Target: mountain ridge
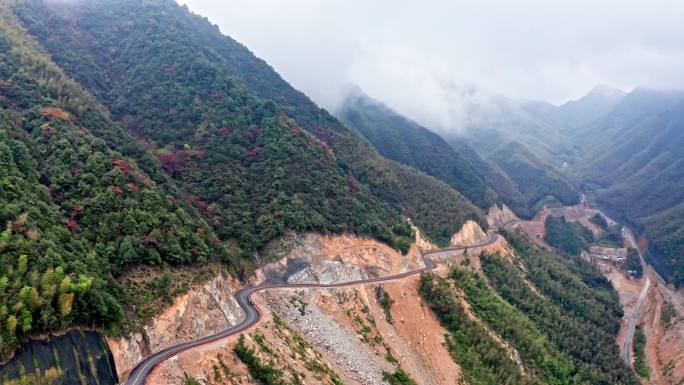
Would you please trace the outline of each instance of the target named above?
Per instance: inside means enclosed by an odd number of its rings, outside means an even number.
[[[358,88],[348,94],[337,113],[341,119],[364,136],[385,157],[416,168],[447,183],[483,209],[488,209],[495,201],[494,192],[487,187],[483,179],[474,168],[438,135],[426,128],[398,114],[382,103],[372,99]]]

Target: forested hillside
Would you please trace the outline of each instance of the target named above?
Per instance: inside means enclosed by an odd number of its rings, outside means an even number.
[[[650,241],[651,261],[662,275],[670,278],[677,284],[684,282],[684,194],[684,94],[673,92],[661,92],[637,89],[625,98],[626,105],[618,106],[604,121],[606,132],[603,137],[588,149],[581,162],[579,172],[588,191],[595,197],[598,203],[614,216],[629,223],[636,231],[645,235]]]
[[[601,120],[609,113],[622,101],[626,94],[624,91],[603,85],[598,85],[593,88],[584,96],[576,100],[572,100],[558,106],[545,102],[538,101],[525,103],[525,107],[537,116],[546,121],[559,127],[559,131],[571,138],[578,137],[582,134],[586,134],[585,130],[595,125],[597,121]]]
[[[244,251],[254,250],[286,229],[305,230],[348,231],[372,235],[398,247],[405,247],[407,241],[404,216],[410,216],[434,241],[443,242],[469,218],[482,221],[481,214],[466,199],[443,183],[384,159],[363,140],[280,78],[267,64],[253,56],[246,48],[225,36],[206,20],[167,0],[148,2],[119,0],[89,2],[75,6],[49,6],[50,13],[44,12],[46,5],[34,0],[17,8],[25,23],[69,74],[84,84],[111,109],[113,116],[136,135],[146,148],[160,159],[165,169],[191,196],[196,206],[207,213],[222,238],[236,239]],[[421,186],[421,194],[414,194],[415,186]]]
[[[463,125],[460,131],[441,128],[439,132],[477,171],[497,192],[501,200],[507,204],[521,217],[531,217],[545,204],[575,204],[580,190],[617,220],[627,223],[639,236],[645,235],[649,245],[648,259],[664,277],[678,285],[684,282],[684,160],[682,135],[684,123],[684,91],[637,88],[628,93],[605,86],[597,86],[580,99],[557,106],[540,101],[519,103],[494,95],[489,95],[476,88],[458,95],[454,102],[465,103]],[[470,146],[478,153],[471,153]]]
[[[441,138],[378,103],[362,98],[350,100],[342,115],[354,130],[317,106],[242,45],[220,33],[217,27],[171,0],[92,0],[78,1],[10,0],[0,3],[0,219],[4,225],[0,233],[0,362],[30,338],[73,329],[91,329],[118,336],[133,332],[192,285],[219,270],[246,279],[265,244],[289,232],[348,233],[375,238],[406,254],[415,236],[409,219],[432,241],[444,246],[468,219],[486,225],[482,211],[501,199],[523,216],[530,216],[546,202],[575,203],[578,195],[569,174],[560,161],[571,159],[580,147],[572,147],[550,117],[538,116],[514,101],[496,97],[488,108],[471,105],[470,135]],[[618,358],[613,340],[621,313],[615,294],[598,272],[577,259],[540,251],[512,234],[509,239],[518,252],[514,265],[496,255],[483,255],[480,274],[457,266],[446,279],[426,274],[421,285],[421,293],[448,332],[447,347],[471,383],[634,383],[631,373]],[[666,195],[668,186],[679,188],[680,147],[681,106],[674,104],[643,124],[633,115],[609,118],[633,130],[627,139],[615,125],[615,154],[598,160],[615,175],[603,179],[587,174],[586,180],[600,200],[610,194],[651,203],[628,213],[651,236],[656,250],[680,249],[679,194]],[[96,377],[92,365],[108,366],[107,378],[116,377],[106,348],[86,347],[90,339],[83,339],[84,347],[63,348],[82,358],[74,377]],[[575,254],[584,244],[569,236],[572,226],[550,222],[549,236]],[[27,352],[10,364],[13,378],[25,378],[34,360]],[[634,192],[643,185],[635,178],[657,167],[659,172],[648,194]],[[385,379],[391,382],[411,382],[401,369]],[[665,213],[672,227],[649,226]],[[636,143],[648,140],[653,145],[635,153]],[[53,368],[71,368],[70,363],[56,358]],[[386,314],[391,314],[392,299],[385,298]],[[583,122],[603,113],[591,110]]]
[[[559,153],[554,147],[566,142],[557,137],[554,124],[536,116],[511,100],[494,96],[487,106],[474,103],[467,110],[467,116],[463,118],[465,127],[449,130],[442,128],[439,132],[445,139],[386,107],[380,102],[371,99],[359,90],[349,94],[339,108],[338,115],[347,123],[367,138],[384,156],[415,167],[448,183],[481,207],[489,208],[496,198],[491,190],[521,217],[532,217],[545,203],[554,202],[569,204],[577,202],[578,194],[567,179],[552,163],[556,161],[560,166],[561,159],[570,160],[571,148]],[[463,98],[473,97],[468,92]]]
[[[649,242],[648,258],[661,275],[678,285],[684,282],[684,177],[684,155],[682,151],[684,127],[684,91],[637,88],[627,94],[607,87],[597,87],[581,99],[556,107],[548,105],[534,109],[535,113],[558,126],[558,131],[574,154],[568,160],[568,173],[590,198],[617,220],[625,222],[640,235],[645,235]]]
[[[590,198],[617,220],[625,222],[639,235],[645,235],[649,245],[648,259],[661,275],[678,285],[684,282],[684,176],[684,91],[637,88],[627,94],[605,87],[597,87],[581,99],[559,106],[535,104],[528,108],[548,122],[558,125],[558,133],[572,150],[568,159],[567,173]],[[516,154],[505,154],[506,159]]]
[[[515,141],[493,144],[493,149],[489,155],[489,159],[502,174],[512,181],[515,188],[513,195],[520,198],[507,200],[510,206],[520,217],[532,217],[547,203],[558,203],[566,205],[572,205],[578,203],[579,195],[571,183],[567,181],[567,176],[561,176],[552,165],[536,156],[534,149]]]
[[[635,89],[622,97],[612,108],[602,115],[596,116],[594,120],[589,122],[582,126],[578,126],[575,130],[568,131],[568,135],[572,141],[576,143],[578,147],[584,150],[598,149],[606,145],[606,141],[611,141],[612,137],[640,123],[646,119],[662,112],[673,106],[684,96],[682,92],[647,88],[641,88]],[[600,142],[604,142],[602,146],[597,146]],[[586,106],[586,103],[581,103]]]
[[[525,105],[495,94],[490,94],[475,86],[451,87],[446,86],[444,104],[453,105],[453,122],[437,127],[430,127],[448,143],[461,159],[465,159],[488,184],[495,189],[499,197],[520,216],[529,218],[535,215],[545,203],[575,204],[578,200],[578,193],[572,180],[563,167],[563,162],[571,160],[576,151],[561,133],[561,129],[554,120]],[[386,118],[376,118],[374,135],[379,137],[379,123],[387,124],[393,115],[379,109],[366,109],[364,122],[367,127],[362,132],[371,133],[371,115],[386,115]],[[384,135],[384,142],[393,143],[392,136]],[[357,114],[355,124],[361,124],[360,114]],[[413,124],[402,124],[404,131]],[[372,143],[380,142],[371,138]],[[438,173],[433,165],[433,173]]]
[[[578,197],[577,191],[562,164],[572,158],[574,150],[561,132],[561,128],[555,123],[532,111],[522,103],[497,95],[492,95],[482,90],[476,89],[467,95],[472,104],[467,104],[464,127],[460,131],[460,136],[485,158],[495,165],[512,181],[521,198],[518,202],[513,201],[512,207],[519,215],[526,216],[534,215],[545,202],[559,201],[564,204],[576,204]]]
[[[188,289],[181,282],[173,293],[154,289],[155,276],[146,285],[123,286],[118,278],[142,264],[156,266],[160,272],[180,266],[206,266],[208,262],[223,263],[227,270],[240,274],[238,260],[250,257],[267,242],[290,230],[370,235],[405,253],[415,236],[406,219],[410,218],[433,240],[445,244],[468,218],[484,223],[482,212],[446,183],[381,157],[368,143],[284,82],[271,68],[233,40],[220,34],[216,27],[172,1],[96,0],[75,4],[34,1],[13,1],[0,3],[0,219],[5,225],[0,236],[0,361],[29,336],[74,327],[98,328],[116,335],[136,328],[173,295]]]
[[[506,234],[516,253],[512,261],[497,255],[484,254],[479,257],[483,274],[471,270],[468,265],[454,267],[446,278],[430,273],[423,274],[419,291],[448,332],[446,342],[454,360],[461,366],[465,379],[471,384],[575,384],[579,383],[600,384],[638,384],[637,379],[620,358],[614,340],[622,313],[616,293],[600,272],[578,257],[562,256],[536,248],[520,234]]]
[[[337,114],[341,119],[363,135],[366,139],[374,145],[383,156],[413,167],[446,182],[473,202],[485,210],[495,203],[496,195],[470,163],[444,141],[440,136],[393,111],[381,103],[370,98],[360,90],[356,90],[347,96]]]
[[[66,327],[73,324],[119,328],[124,321],[122,305],[126,295],[112,277],[127,266],[142,263],[155,264],[187,264],[223,255],[212,228],[189,207],[183,207],[176,198],[179,193],[165,178],[158,163],[139,148],[133,138],[107,118],[106,112],[75,83],[68,79],[24,32],[19,22],[4,4],[0,9],[0,154],[0,219],[7,224],[0,237],[0,321],[2,325],[1,354],[6,355],[27,335]],[[145,164],[148,173],[132,159],[132,155]]]

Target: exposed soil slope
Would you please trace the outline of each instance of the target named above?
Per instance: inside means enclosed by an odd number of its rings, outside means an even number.
[[[301,366],[286,335],[299,335],[316,358],[346,383],[357,384],[383,384],[383,372],[391,373],[401,368],[419,384],[458,383],[460,370],[444,346],[444,330],[421,300],[417,290],[419,280],[417,276],[381,285],[368,285],[339,289],[288,289],[259,294],[256,301],[264,313],[263,321],[249,331],[248,343],[260,334],[276,355],[263,351],[264,357],[285,373],[304,373],[304,378],[316,378],[321,375]],[[419,248],[414,244],[406,256],[379,242],[367,238],[306,234],[288,236],[269,246],[261,259],[276,260],[266,265],[255,274],[254,281],[285,282],[341,282],[362,278],[388,275],[422,266]],[[185,341],[197,335],[205,335],[234,323],[241,311],[217,299],[230,298],[237,285],[227,277],[219,277],[179,298],[149,327],[144,336],[135,336],[131,339],[110,342],[121,372],[125,372],[140,356],[142,350],[155,351],[176,341]],[[167,384],[182,381],[184,372],[213,384],[244,383],[248,376],[245,367],[237,362],[232,349],[238,339],[236,335],[185,352],[167,361],[154,371],[149,383]],[[477,240],[479,235],[475,228],[467,228],[455,237],[465,242]],[[215,366],[222,368],[221,362],[235,369],[229,374],[223,373],[217,381]],[[385,294],[391,301],[389,306],[383,306],[379,299]]]

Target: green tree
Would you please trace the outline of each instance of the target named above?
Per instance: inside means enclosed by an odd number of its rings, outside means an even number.
[[[579,255],[583,249],[589,247],[586,238],[592,233],[578,222],[574,224],[566,221],[565,217],[555,217],[549,214],[545,221],[545,228],[546,232],[545,239],[548,244],[572,255]],[[591,240],[593,242],[593,234]]]
[[[31,287],[29,291],[29,295],[28,302],[30,310],[35,313],[38,312],[43,305],[43,301],[39,294],[38,290],[34,287]]]
[[[18,273],[22,275],[26,273],[28,264],[28,256],[26,255],[20,255],[18,259],[18,265],[17,269]]]
[[[14,315],[11,315],[7,318],[6,323],[6,327],[7,331],[10,336],[14,336],[18,324],[18,320],[17,319]]]
[[[67,276],[62,279],[62,280],[59,286],[58,292],[61,294],[65,294],[71,291],[71,278]]]
[[[58,300],[58,305],[59,313],[64,319],[71,314],[74,296],[74,293],[64,293],[59,295]]]
[[[31,330],[33,321],[32,315],[30,311],[28,309],[24,308],[21,312],[21,329],[23,333],[26,333]]]
[[[19,299],[25,304],[29,303],[30,299],[31,287],[29,286],[25,286],[20,290],[19,295]]]
[[[1,277],[0,278],[0,295],[3,295],[5,292],[8,286],[8,283],[9,281],[7,276],[3,276]]]

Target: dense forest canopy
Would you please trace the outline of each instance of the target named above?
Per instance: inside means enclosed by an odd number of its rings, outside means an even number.
[[[486,210],[496,202],[496,195],[476,169],[458,152],[437,134],[402,116],[364,94],[360,89],[350,93],[345,99],[337,114],[344,121],[360,133],[377,148],[383,156],[414,167],[447,183],[477,205]]]
[[[17,8],[30,31],[37,36],[61,66],[109,106],[114,117],[138,136],[147,148],[159,158],[165,169],[191,197],[196,206],[207,213],[222,238],[234,238],[245,251],[251,251],[288,229],[301,230],[348,231],[375,236],[398,248],[405,248],[411,237],[406,237],[406,217],[410,217],[431,239],[443,243],[468,219],[475,219],[484,224],[480,211],[446,184],[384,159],[366,142],[285,82],[265,63],[235,41],[220,34],[216,27],[172,1],[137,2],[133,1],[94,1],[72,7],[59,6],[45,14],[42,2],[34,1]],[[416,184],[422,187],[419,195],[415,190]]]
[[[588,248],[589,244],[595,241],[593,233],[579,222],[570,223],[566,221],[565,216],[557,217],[550,215],[545,219],[545,240],[548,244],[557,248],[571,255],[579,256],[582,251]]]
[[[614,339],[622,313],[617,296],[609,283],[598,270],[582,259],[546,251],[533,246],[522,234],[505,234],[515,249],[513,260],[496,255],[484,254],[479,256],[483,274],[468,269],[469,263],[453,267],[446,279],[433,273],[425,273],[421,280],[420,293],[448,332],[446,336],[446,345],[455,361],[460,365],[464,376],[472,384],[508,383],[599,384],[637,384],[636,378],[620,358]],[[525,370],[523,375],[511,357],[507,347],[515,349]],[[501,344],[498,338],[503,339],[508,345]],[[461,299],[467,299],[467,307]]]
[[[171,184],[159,185],[132,159],[122,154],[141,152],[134,139],[108,119],[103,110],[44,55],[30,38],[22,34],[22,27],[5,6],[0,9],[0,77],[3,91],[0,100],[0,220],[6,224],[0,236],[0,299],[0,322],[3,326],[0,347],[4,356],[27,335],[66,327],[73,324],[106,327],[114,331],[123,327],[125,294],[113,277],[128,266],[143,263],[156,265],[192,263],[226,255],[211,227],[188,206],[181,205],[176,198],[180,194]],[[159,163],[151,162],[148,168],[163,176]],[[140,157],[141,162],[152,158]],[[117,139],[104,141],[110,136]]]
[[[684,282],[684,202],[684,154],[681,149],[684,144],[684,93],[676,91],[662,91],[638,88],[625,97],[609,114],[592,126],[592,143],[581,156],[577,171],[587,192],[613,217],[626,223],[640,235],[645,235],[649,241],[649,260],[661,275],[678,285]]]
[[[632,384],[637,382],[618,355],[618,347],[613,341],[623,314],[618,297],[611,284],[595,267],[579,257],[571,257],[537,248],[520,233],[506,233],[506,237],[514,248],[517,256],[526,268],[524,272],[515,272],[510,264],[502,264],[499,258],[483,258],[483,268],[489,281],[498,293],[511,304],[525,313],[560,350],[571,357],[591,378],[590,383]],[[531,291],[524,278],[528,278],[543,296]]]

